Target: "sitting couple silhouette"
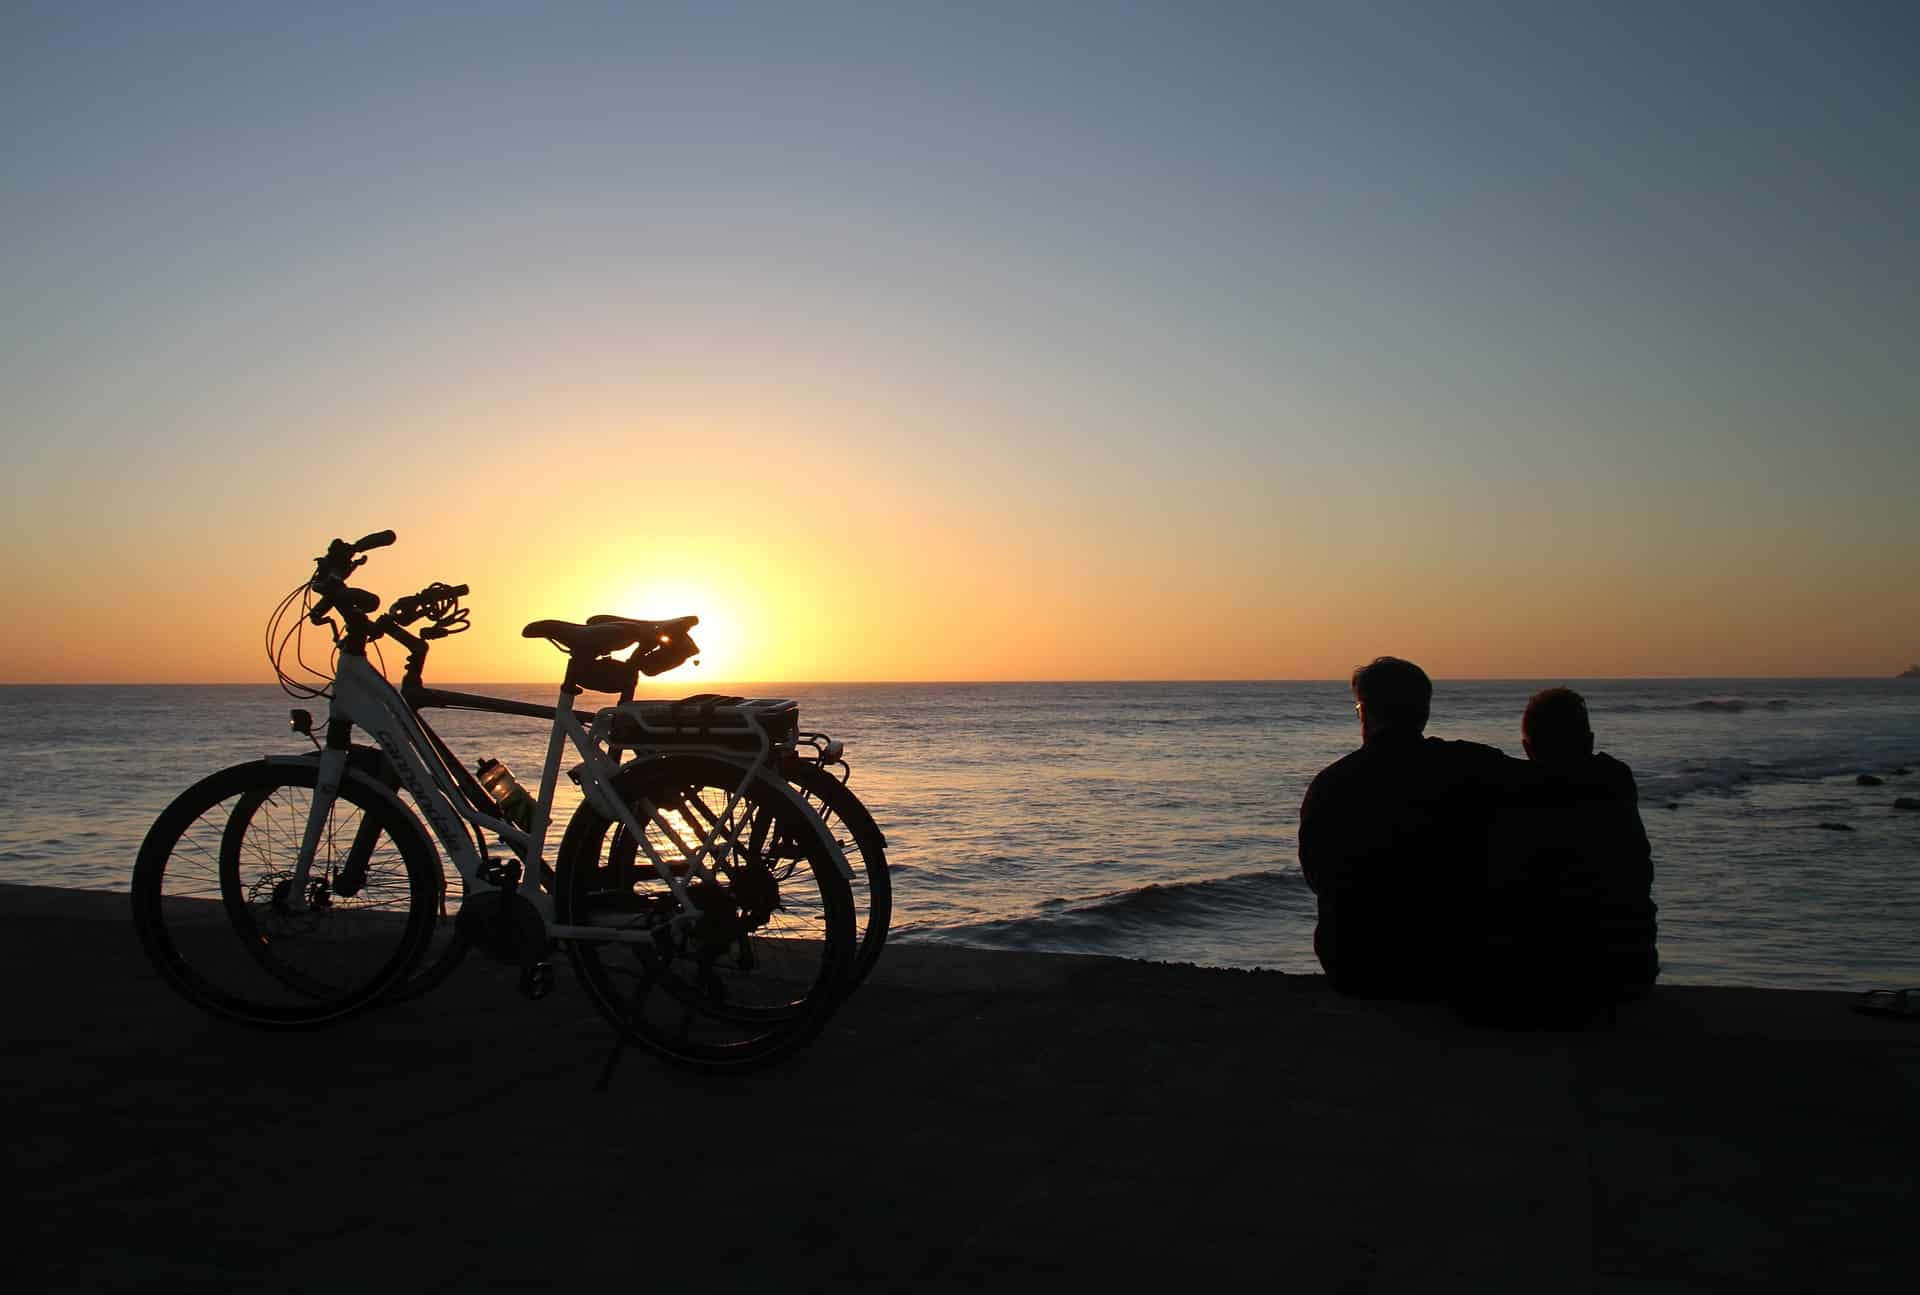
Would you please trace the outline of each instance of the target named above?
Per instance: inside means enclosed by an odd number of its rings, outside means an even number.
[[[1521,722],[1526,761],[1483,744],[1426,737],[1433,683],[1416,664],[1384,656],[1353,672],[1352,687],[1363,745],[1319,773],[1308,789],[1300,814],[1299,857],[1305,877],[1319,899],[1314,949],[1336,990],[1363,996],[1455,1000],[1470,1016],[1496,1023],[1572,1023],[1651,984],[1658,974],[1650,849],[1637,806],[1637,788],[1628,766],[1595,749],[1584,699],[1568,688],[1547,689],[1530,699]]]

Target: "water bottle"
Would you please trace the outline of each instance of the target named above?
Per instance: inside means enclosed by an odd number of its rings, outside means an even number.
[[[536,806],[535,800],[516,779],[509,768],[498,759],[488,758],[480,761],[476,767],[476,775],[500,811],[500,816],[524,830],[530,830]]]

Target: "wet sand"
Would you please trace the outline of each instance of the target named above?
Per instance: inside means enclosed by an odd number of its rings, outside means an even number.
[[[1445,1007],[1341,1000],[1314,977],[899,945],[810,1048],[771,1071],[724,1079],[678,1072],[630,1050],[604,1093],[595,1088],[612,1037],[563,969],[553,996],[532,1004],[514,994],[512,971],[473,961],[435,995],[310,1034],[265,1034],[213,1021],[166,990],[136,947],[124,897],[2,885],[14,1237],[0,1262],[16,1291],[202,1287],[275,1290],[561,1288],[582,1280],[662,1283],[659,1290],[1031,1290],[1073,1281],[1100,1289],[1515,1290],[1910,1289],[1918,1276],[1909,1238],[1920,1157],[1920,1024],[1863,1017],[1836,993],[1663,987],[1608,1026],[1583,1032],[1503,1033],[1464,1026]]]

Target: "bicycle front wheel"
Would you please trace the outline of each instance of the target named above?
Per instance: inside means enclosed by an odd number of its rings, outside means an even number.
[[[266,761],[235,766],[206,778],[176,798],[150,828],[135,865],[132,892],[134,922],[143,946],[160,973],[180,994],[216,1015],[263,1027],[309,1027],[342,1018],[380,999],[421,955],[431,931],[440,885],[438,859],[416,822],[379,789],[350,774],[321,825],[318,845],[300,896],[293,895],[296,863],[314,800],[318,769],[314,761]]]
[[[584,802],[570,822],[559,852],[556,906],[562,924],[600,927],[624,939],[573,938],[568,951],[580,980],[604,1016],[630,1040],[669,1060],[710,1070],[741,1069],[772,1062],[814,1036],[837,1006],[854,954],[854,925],[847,883],[833,862],[831,844],[784,789],[719,758],[679,753],[630,766],[614,781],[618,792],[644,830],[644,842]],[[684,915],[654,859],[682,878],[698,912]],[[706,879],[688,862],[703,841],[712,844]]]

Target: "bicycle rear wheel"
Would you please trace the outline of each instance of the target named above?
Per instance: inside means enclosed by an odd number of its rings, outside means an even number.
[[[831,844],[784,789],[758,774],[743,787],[744,769],[714,757],[677,753],[630,766],[615,779],[616,790],[646,829],[646,846],[684,876],[689,850],[705,836],[721,843],[713,881],[694,879],[686,887],[699,910],[698,921],[678,920],[675,898],[639,842],[586,802],[575,812],[560,847],[556,899],[558,921],[649,937],[636,943],[570,939],[569,954],[581,982],[603,1015],[629,1039],[666,1059],[708,1070],[744,1069],[776,1060],[813,1037],[838,1005],[854,955],[854,926],[847,884],[833,862]]]
[[[288,893],[318,779],[316,761],[270,760],[230,767],[190,787],[160,814],[141,847],[134,871],[132,901],[136,931],[153,964],[179,993],[214,1014],[266,1028],[313,1026],[342,1018],[380,999],[419,957],[431,932],[440,886],[438,858],[412,818],[379,789],[350,773],[325,821],[306,885],[306,904],[295,910]]]
[[[885,851],[885,839],[869,811],[842,779],[814,762],[801,762],[784,770],[788,782],[818,814],[847,859],[852,872],[851,889],[859,945],[847,988],[856,987],[874,967],[884,946],[891,915],[891,882]]]

